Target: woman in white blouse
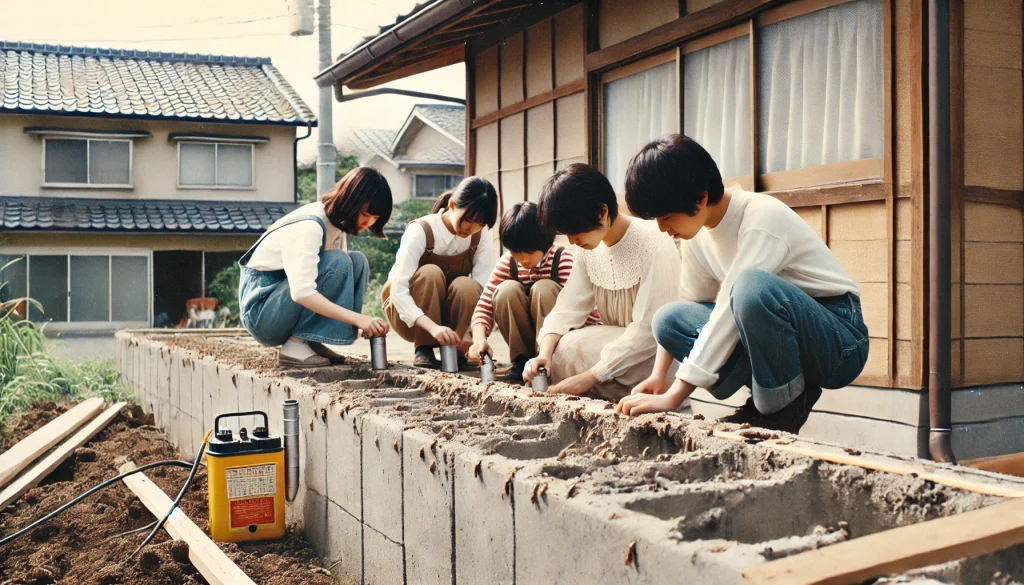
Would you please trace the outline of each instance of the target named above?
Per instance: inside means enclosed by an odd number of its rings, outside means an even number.
[[[677,299],[680,270],[679,252],[670,238],[660,232],[656,224],[619,214],[616,194],[605,176],[588,165],[576,163],[558,172],[549,179],[541,193],[540,210],[541,222],[567,237],[576,248],[573,269],[566,285],[538,335],[540,346],[538,354],[527,367],[524,378],[529,383],[539,367],[545,366],[551,385],[549,392],[579,395],[590,393],[614,401],[628,394],[632,387],[648,377],[653,367],[657,346],[650,327],[654,313],[662,306]],[[604,325],[583,326],[595,306]]]
[[[496,221],[499,204],[496,190],[490,182],[480,177],[467,177],[453,191],[443,194],[434,205],[432,213],[409,224],[401,239],[395,262],[382,293],[385,316],[401,337],[415,345],[414,366],[438,369],[440,364],[432,349],[438,345],[459,347],[459,369],[469,369],[465,354],[471,344],[467,334],[476,305],[494,264],[491,229]]]
[[[365,337],[386,335],[389,329],[386,321],[360,314],[370,267],[366,258],[361,252],[345,252],[337,248],[343,233],[356,234],[369,229],[378,237],[384,238],[383,228],[389,219],[392,207],[391,189],[383,176],[372,168],[360,167],[349,172],[321,201],[304,205],[275,222],[240,260],[241,274],[239,295],[242,324],[257,341],[266,346],[280,346],[279,361],[282,366],[308,368],[343,363],[345,359],[323,344],[351,345],[360,329]]]

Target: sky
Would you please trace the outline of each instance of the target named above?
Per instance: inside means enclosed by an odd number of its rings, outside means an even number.
[[[317,36],[291,37],[285,0],[34,0],[0,0],[0,40],[67,44],[79,46],[268,57],[314,111],[318,112],[318,89],[312,78],[319,72]],[[332,0],[332,53],[334,57],[352,48],[365,36],[376,33],[379,25],[393,23],[396,16],[410,11],[417,0]],[[399,128],[413,105],[425,100],[395,96],[378,96],[333,106],[335,144],[342,144],[347,133],[356,128]],[[384,85],[464,98],[464,67],[459,64]],[[315,128],[312,137],[299,143],[299,160],[306,163],[315,159],[317,134]]]

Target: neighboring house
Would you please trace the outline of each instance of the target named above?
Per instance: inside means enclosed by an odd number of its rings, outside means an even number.
[[[771,194],[794,208],[823,238],[861,288],[861,300],[871,336],[869,362],[855,387],[825,393],[804,430],[809,436],[928,456],[930,436],[940,448],[952,428],[952,449],[962,459],[1024,450],[1024,125],[1022,121],[1021,0],[950,1],[950,78],[928,78],[928,20],[925,0],[560,0],[543,4],[518,0],[438,0],[422,4],[347,53],[317,78],[321,86],[335,85],[338,96],[453,63],[465,62],[469,126],[466,172],[494,180],[505,202],[536,199],[541,185],[555,170],[577,160],[600,167],[620,191],[627,159],[645,142],[665,132],[685,132],[706,146],[728,181]],[[931,183],[929,153],[948,141],[951,165],[934,169],[940,178],[949,170],[950,216],[929,218],[929,202],[942,200],[942,179]],[[929,133],[928,100],[950,97],[950,133]],[[929,258],[940,258],[940,227],[952,225],[951,274],[929,268]],[[951,293],[952,333],[940,327],[940,309],[929,304],[931,290]],[[694,396],[694,411],[717,415],[728,411],[702,392]],[[929,412],[930,393],[938,407]]]
[[[176,322],[184,312],[186,300],[202,296],[216,272],[234,262],[271,223],[295,207],[295,129],[317,124],[313,114],[268,59],[72,47],[0,41],[0,266],[15,257],[24,259],[3,272],[7,299],[27,295],[42,303],[44,314],[30,305],[28,317],[49,322],[48,331],[98,331],[151,325],[154,315],[165,313]]]
[[[359,129],[352,131],[341,150],[345,154],[352,154],[358,157],[360,166],[369,166],[381,172],[389,182],[395,204],[413,198],[433,199],[446,190],[455,187],[465,175],[465,110],[462,105],[415,105],[399,131],[379,129]]]

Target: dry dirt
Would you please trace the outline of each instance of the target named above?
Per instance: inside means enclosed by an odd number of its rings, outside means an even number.
[[[21,538],[0,548],[0,585],[89,584],[175,585],[207,583],[188,561],[188,545],[182,541],[172,541],[164,530],[135,558],[127,560],[147,532],[121,537],[115,535],[147,525],[155,519],[120,481]],[[10,534],[103,480],[117,475],[118,459],[128,455],[138,464],[171,459],[191,460],[194,455],[177,453],[139,407],[132,407],[124,409],[115,421],[74,454],[40,484],[0,513],[0,534]],[[335,582],[300,534],[291,531],[284,539],[259,543],[219,544],[229,557],[259,585],[330,585]],[[41,405],[12,422],[3,450],[62,413],[67,408],[50,403]],[[182,509],[202,530],[208,529],[205,468],[201,467],[182,503]],[[173,498],[186,478],[188,470],[169,467],[150,470],[146,475]]]

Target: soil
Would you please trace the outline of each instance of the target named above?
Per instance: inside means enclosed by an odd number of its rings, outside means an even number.
[[[155,335],[151,337],[172,346],[196,352],[202,357],[209,356],[216,357],[220,361],[236,364],[245,369],[260,373],[279,369],[277,349],[262,346],[252,339],[233,337],[210,337],[194,335]]]
[[[4,585],[85,584],[107,585],[120,584],[142,585],[205,584],[205,580],[188,561],[188,544],[173,540],[162,530],[138,556],[128,559],[149,531],[118,537],[120,533],[145,526],[155,519],[134,495],[120,481],[22,537],[0,548],[0,582]],[[118,467],[128,455],[138,464],[170,459],[187,460],[194,456],[178,454],[153,424],[152,415],[145,415],[138,406],[126,408],[109,426],[73,455],[38,485],[0,513],[0,535],[12,533],[107,478],[118,475]],[[218,543],[222,550],[254,581],[261,585],[331,585],[335,582],[301,535],[290,529],[285,539],[243,544]],[[6,441],[10,446],[65,411],[67,407],[49,403],[40,405],[12,421]],[[208,529],[205,467],[200,468],[180,507],[203,531]],[[188,475],[188,469],[164,467],[147,471],[147,476],[173,498]]]

